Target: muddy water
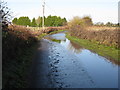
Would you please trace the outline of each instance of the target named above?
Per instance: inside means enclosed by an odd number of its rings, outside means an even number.
[[[32,79],[31,87],[38,88],[81,88],[118,88],[118,65],[103,57],[98,55],[98,54],[92,52],[69,40],[65,37],[65,33],[63,32],[64,33],[60,33],[47,36],[41,40],[41,44],[39,48],[38,49],[38,54],[36,59],[31,77]],[[60,40],[60,42],[55,42],[51,40],[54,39]]]
[[[66,68],[68,68],[70,69],[66,69],[66,71],[64,71],[65,69],[63,67],[63,70],[61,68],[61,73],[71,72],[71,74],[69,78],[66,76],[68,78],[64,81],[74,83],[76,84],[74,85],[73,83],[73,87],[76,86],[79,87],[77,83],[81,82],[81,79],[79,79],[80,75],[80,71],[81,65],[89,75],[94,83],[95,85],[96,83],[96,87],[104,87],[102,88],[108,87],[113,88],[118,87],[118,65],[103,57],[98,55],[99,54],[94,53],[89,50],[88,50],[83,47],[82,47],[79,45],[69,40],[65,37],[65,33],[60,33],[56,34],[48,36],[50,38],[60,40],[62,41],[58,44],[62,47],[53,47],[53,51],[55,51],[57,49],[61,48],[71,53],[71,56],[65,55],[64,54],[64,50],[63,52],[61,51],[62,52],[61,55],[66,56],[65,59],[60,59],[62,60],[60,65],[59,67],[62,68],[62,66],[64,67],[64,64]],[[73,72],[72,69],[72,68],[74,68]],[[72,58],[70,57],[75,56]],[[68,67],[66,66],[67,64],[68,66]],[[68,81],[66,80],[68,79]]]

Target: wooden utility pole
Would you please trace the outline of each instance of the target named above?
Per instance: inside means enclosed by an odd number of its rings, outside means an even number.
[[[43,0],[43,6],[42,4],[43,8],[43,13],[42,24],[43,32],[45,29],[44,24],[44,20],[45,8],[45,0]]]
[[[118,25],[120,25],[120,0],[118,3]]]

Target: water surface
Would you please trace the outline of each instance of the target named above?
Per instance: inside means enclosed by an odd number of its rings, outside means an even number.
[[[70,76],[69,74],[69,81],[68,79],[64,77],[64,83],[73,82],[73,87],[78,87],[79,89],[79,83],[78,85],[76,84],[80,82],[79,80],[81,79],[78,79],[80,74],[79,71],[80,66],[81,66],[86,70],[82,70],[85,71],[88,75],[90,79],[91,77],[92,81],[90,82],[94,82],[95,86],[99,88],[117,88],[118,86],[118,65],[112,62],[110,61],[112,60],[107,59],[104,57],[98,55],[98,54],[91,51],[82,47],[79,45],[69,40],[65,37],[65,33],[63,32],[64,33],[60,33],[47,36],[46,39],[50,38],[49,39],[49,40],[54,39],[61,40],[61,42],[59,43],[56,43],[57,45],[56,46],[54,43],[53,47],[52,52],[56,50],[56,49],[60,51],[59,49],[61,48],[69,52],[70,53],[71,56],[66,55],[66,59],[62,59],[65,61],[61,61],[61,65],[59,62],[59,69],[62,70],[59,74],[62,75],[68,72],[67,74],[71,73],[73,72],[74,74]],[[69,69],[67,69],[61,68],[65,65],[72,65],[70,66],[69,67]],[[72,56],[74,56],[72,62],[77,64],[74,66],[69,59],[71,59],[71,57]],[[73,71],[70,68],[74,68]],[[61,57],[64,53],[64,51],[62,55],[61,53]],[[59,44],[59,47],[57,46],[58,45]],[[68,81],[68,82],[66,81],[67,79]],[[51,56],[52,58],[52,55]],[[82,80],[82,77],[81,78]],[[73,79],[70,79],[71,78]],[[71,86],[72,88],[72,85]]]

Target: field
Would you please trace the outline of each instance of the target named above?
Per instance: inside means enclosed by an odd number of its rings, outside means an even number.
[[[97,31],[106,30],[113,30],[120,29],[120,27],[114,27],[102,26],[89,26],[91,27],[87,27],[87,30]]]

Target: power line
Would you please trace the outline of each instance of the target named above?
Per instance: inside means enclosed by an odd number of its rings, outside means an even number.
[[[55,10],[54,10],[49,6],[47,5],[49,4],[46,4],[46,8],[47,6],[50,10],[54,12],[54,14],[57,14]]]

